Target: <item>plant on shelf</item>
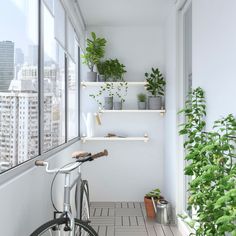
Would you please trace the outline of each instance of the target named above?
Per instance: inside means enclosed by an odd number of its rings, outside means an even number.
[[[149,109],[153,110],[157,110],[161,109],[162,99],[161,99],[164,94],[164,90],[166,83],[162,74],[158,68],[154,69],[155,68],[151,68],[151,72],[149,73],[145,73],[145,75],[147,83],[145,86],[148,92],[150,92],[152,96],[149,97],[148,100]]]
[[[235,228],[236,214],[235,210],[236,208],[236,164],[235,160],[236,154],[236,118],[231,114],[221,119],[214,122],[213,129],[208,132],[204,132],[206,124],[204,120],[206,115],[206,108],[204,94],[202,88],[196,88],[190,96],[185,108],[179,112],[184,114],[186,122],[181,125],[180,134],[185,136],[186,140],[184,144],[187,153],[185,157],[187,164],[184,171],[186,175],[191,177],[188,187],[188,191],[190,195],[188,201],[188,210],[194,209],[196,213],[193,217],[193,221],[186,221],[189,225],[195,231],[194,235],[201,236],[223,236],[227,234],[232,235],[236,235],[236,226]]]
[[[87,80],[92,82],[96,81],[97,74],[98,73],[94,72],[94,66],[98,64],[102,57],[104,56],[105,52],[105,48],[106,42],[105,38],[98,38],[94,32],[91,32],[91,39],[88,38],[87,40],[87,44],[86,51],[82,56],[83,60],[83,63],[87,65],[89,67],[90,71],[87,76]]]
[[[98,66],[98,70],[101,75],[105,75],[104,76],[105,81],[114,82],[124,81],[124,79],[123,77],[126,72],[125,67],[126,66],[121,63],[120,63],[118,59],[111,59],[101,62],[99,62]]]
[[[161,196],[161,192],[159,188],[155,189],[146,194],[144,198],[144,202],[146,210],[147,216],[147,217],[151,218],[155,218],[155,212],[153,204],[153,200],[156,201],[161,200],[164,198]]]
[[[146,94],[142,93],[140,93],[137,95],[138,101],[138,109],[142,110],[146,109],[146,98],[147,100]]]
[[[115,93],[115,97],[116,101],[114,101],[114,110],[121,110],[124,102],[125,102],[125,98],[127,94],[128,88],[128,83],[126,82],[120,82],[116,87]]]
[[[106,82],[108,83],[104,83],[99,89],[98,93],[96,94],[90,94],[89,96],[94,99],[97,103],[100,109],[102,108],[108,110],[114,109],[113,108],[113,98],[115,93],[114,88],[114,84],[112,83]],[[104,106],[101,100],[102,95],[104,98]]]

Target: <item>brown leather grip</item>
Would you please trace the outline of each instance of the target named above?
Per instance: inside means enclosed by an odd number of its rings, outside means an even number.
[[[89,156],[92,154],[84,151],[77,151],[72,154],[72,158],[76,158],[77,159]]]
[[[102,152],[100,152],[92,155],[91,158],[94,159],[104,156],[107,156],[108,155],[108,151],[106,149]]]
[[[36,166],[44,166],[44,164],[45,166],[44,161],[40,160],[36,160],[35,163]]]

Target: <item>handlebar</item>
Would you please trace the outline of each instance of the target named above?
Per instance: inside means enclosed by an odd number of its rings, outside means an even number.
[[[72,157],[77,159],[75,163],[68,164],[68,166],[64,167],[65,168],[49,170],[48,167],[49,166],[48,162],[40,160],[36,160],[35,163],[36,166],[46,166],[46,172],[51,173],[60,172],[67,173],[75,169],[81,165],[81,163],[87,162],[88,161],[92,161],[95,159],[99,158],[103,156],[107,156],[108,155],[108,151],[105,149],[104,151],[93,154],[85,152],[76,152],[72,154]]]

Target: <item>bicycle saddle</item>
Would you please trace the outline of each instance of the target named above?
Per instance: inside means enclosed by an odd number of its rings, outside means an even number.
[[[77,159],[86,157],[91,156],[91,153],[90,153],[83,151],[77,151],[72,154],[72,158],[73,158]]]

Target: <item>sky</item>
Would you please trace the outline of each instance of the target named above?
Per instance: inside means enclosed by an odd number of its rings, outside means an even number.
[[[0,41],[4,41],[7,40],[15,42],[15,48],[21,48],[26,56],[28,52],[28,45],[33,45],[37,44],[38,39],[37,26],[38,26],[37,19],[37,4],[37,0],[0,0],[1,5],[0,12]]]

